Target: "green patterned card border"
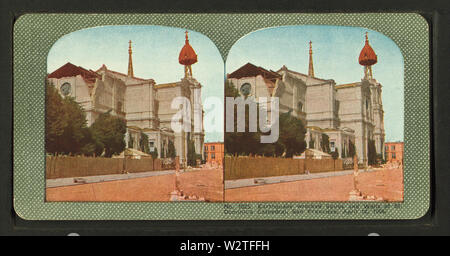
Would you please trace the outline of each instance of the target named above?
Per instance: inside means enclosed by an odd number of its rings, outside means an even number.
[[[13,98],[14,122],[14,207],[17,214],[24,219],[35,220],[245,220],[282,219],[286,220],[307,219],[409,219],[420,218],[428,211],[430,198],[430,140],[429,47],[429,26],[425,19],[417,14],[393,13],[341,14],[334,14],[30,14],[19,17],[14,26],[13,56],[14,76]],[[404,203],[356,203],[284,202],[270,203],[283,207],[293,206],[304,209],[320,207],[320,211],[305,211],[301,214],[260,214],[227,214],[228,207],[237,207],[231,203],[171,202],[164,203],[150,202],[124,202],[120,203],[94,202],[45,202],[44,101],[44,79],[46,75],[47,54],[54,43],[62,36],[80,29],[104,25],[160,25],[187,28],[204,34],[214,42],[225,60],[229,50],[238,39],[251,32],[262,28],[291,25],[332,25],[365,27],[379,32],[391,38],[401,50],[404,58],[405,76],[404,126],[405,148],[404,162],[405,174],[405,184]],[[328,210],[358,204],[362,210],[355,213],[347,213]],[[244,203],[239,205],[256,209],[260,203]]]

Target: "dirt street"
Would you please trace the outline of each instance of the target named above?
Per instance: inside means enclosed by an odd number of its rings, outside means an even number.
[[[349,193],[353,187],[353,175],[340,176],[289,182],[249,187],[236,188],[225,190],[225,201],[347,201],[349,197]],[[358,177],[359,185],[359,190],[365,195],[380,197],[387,201],[403,201],[403,173],[402,169],[379,169],[371,172],[360,173]]]
[[[114,201],[169,201],[170,197],[170,192],[174,191],[174,184],[175,174],[164,175],[142,178],[112,181],[70,186],[46,188],[46,201],[101,201],[105,202]],[[179,177],[180,183],[180,188],[186,195],[195,195],[199,197],[203,197],[208,201],[223,201],[223,172],[218,168],[213,170],[206,170],[190,171],[181,173]]]
[[[170,194],[174,189],[175,174],[104,182],[70,186],[47,188],[46,197],[47,201],[154,201],[169,201]],[[225,190],[225,201],[348,201],[349,193],[353,187],[353,175],[340,176],[297,181],[229,189]],[[403,201],[403,171],[399,169],[379,169],[371,172],[360,173],[358,177],[359,189],[364,195],[380,197],[387,201]],[[223,200],[223,170],[216,169],[214,170],[202,170],[185,172],[180,174],[179,179],[180,188],[186,194],[204,198],[208,201],[219,202]]]

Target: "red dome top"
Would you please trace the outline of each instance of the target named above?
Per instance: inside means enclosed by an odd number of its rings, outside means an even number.
[[[373,65],[377,63],[377,56],[372,48],[369,44],[367,33],[366,34],[366,38],[365,45],[362,50],[359,57],[359,64],[363,65],[364,66],[369,66]]]
[[[183,65],[191,65],[197,62],[197,55],[194,50],[189,43],[188,37],[188,33],[186,30],[186,39],[185,44],[181,50],[179,56],[179,63]]]

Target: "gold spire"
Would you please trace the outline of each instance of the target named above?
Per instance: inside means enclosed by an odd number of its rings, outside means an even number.
[[[365,78],[368,79],[373,79],[373,75],[371,66],[366,66],[367,70],[365,70]],[[368,33],[366,30],[365,35],[365,43],[368,44],[369,44]]]
[[[185,65],[184,72],[185,70],[185,77],[192,77],[192,69],[191,65]],[[185,33],[185,44],[189,44],[188,34],[188,30],[186,30]]]
[[[129,47],[128,51],[129,55],[128,72],[128,77],[134,77],[133,69],[132,58],[132,49],[131,45],[132,41],[130,39],[129,43]]]
[[[313,65],[312,50],[312,43],[310,40],[309,45],[309,65],[308,76],[313,77],[314,77],[314,69]]]

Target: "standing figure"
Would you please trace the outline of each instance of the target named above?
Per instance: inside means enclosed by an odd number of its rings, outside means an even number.
[[[354,191],[359,191],[358,188],[358,182],[357,178],[359,173],[358,162],[358,158],[356,154],[355,153],[353,160],[354,165],[353,180],[353,187]]]
[[[358,158],[356,154],[355,155],[353,159],[354,166],[353,179],[353,190],[350,192],[349,201],[358,201],[363,200],[363,197],[361,193],[358,188],[358,176],[359,172],[358,165]]]

